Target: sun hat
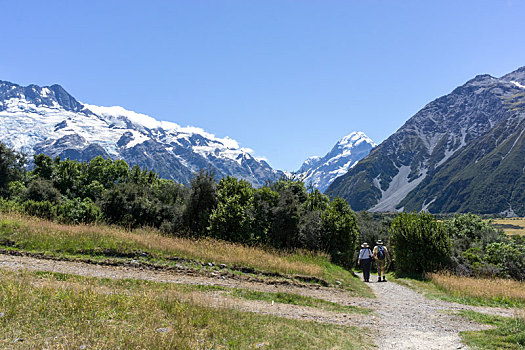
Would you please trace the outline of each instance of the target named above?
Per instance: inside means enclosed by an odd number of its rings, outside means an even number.
[[[376,243],[376,244],[381,245],[383,245],[383,243],[381,239],[379,239]]]
[[[364,242],[361,246],[363,248],[368,248],[369,247],[368,243]]]

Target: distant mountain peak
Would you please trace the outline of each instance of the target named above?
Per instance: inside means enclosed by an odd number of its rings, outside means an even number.
[[[331,151],[324,156],[316,156],[310,157],[306,160],[298,171],[296,176],[308,185],[310,184],[322,191],[323,191],[339,176],[343,175],[361,159],[367,155],[376,144],[364,133],[354,131],[344,137],[335,144]]]

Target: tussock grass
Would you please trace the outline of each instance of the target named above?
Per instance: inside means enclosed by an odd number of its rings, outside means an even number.
[[[454,296],[461,298],[473,298],[511,305],[521,305],[525,306],[525,282],[523,282],[507,279],[500,279],[474,278],[460,277],[444,273],[428,274],[428,278],[437,286],[444,291]]]
[[[98,255],[104,256],[133,254],[138,250],[145,251],[168,258],[174,256],[208,262],[213,262],[251,267],[263,270],[289,274],[293,273],[319,277],[323,277],[323,268],[315,264],[291,258],[286,254],[274,252],[270,253],[260,248],[250,247],[209,239],[200,240],[165,236],[152,229],[139,229],[132,231],[127,231],[119,228],[102,225],[66,225],[31,217],[26,217],[14,214],[0,214],[0,237],[14,241],[15,246],[25,250],[75,254]]]
[[[202,287],[191,286],[187,287],[146,281],[100,279],[52,273],[12,272],[0,269],[0,348],[71,348],[104,349],[108,348],[135,349],[253,349],[258,347],[268,349],[320,349],[337,348],[352,349],[371,348],[367,343],[369,337],[364,331],[357,328],[308,322],[242,312],[227,307],[212,308],[206,307],[206,301],[189,297],[187,293]]]
[[[433,298],[470,305],[498,307],[525,307],[525,282],[521,282],[507,279],[495,279],[464,277],[460,277],[444,273],[426,274],[426,279],[403,278],[391,276],[392,281],[408,287],[424,294],[429,298]]]
[[[10,213],[0,213],[0,248],[44,254],[48,256],[97,260],[136,260],[161,265],[173,266],[180,263],[179,259],[187,259],[183,263],[195,268],[202,268],[201,264],[211,262],[216,265],[225,264],[230,268],[248,267],[256,271],[275,273],[286,276],[298,275],[317,278],[342,287],[357,296],[374,297],[368,286],[352,276],[351,272],[330,263],[328,256],[320,253],[304,252],[287,253],[255,247],[251,247],[210,239],[192,239],[162,235],[159,231],[152,229],[140,229],[128,231],[121,228],[104,225],[71,225],[61,224],[37,218]]]

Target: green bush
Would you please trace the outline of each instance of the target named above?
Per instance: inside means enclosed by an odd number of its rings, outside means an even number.
[[[500,268],[500,276],[513,278],[519,280],[525,280],[525,244],[521,243],[518,240],[510,239],[505,242],[490,243],[486,248],[486,254],[485,258],[487,262],[492,264]]]
[[[41,179],[38,178],[31,181],[24,192],[23,196],[23,200],[28,200],[41,202],[46,201],[56,204],[60,201],[60,192],[54,187],[53,183],[49,180]]]
[[[330,255],[333,262],[344,267],[351,268],[358,234],[357,220],[355,214],[351,209],[348,203],[337,196],[329,205],[327,209],[323,212],[322,217],[323,234],[322,241],[325,249]]]
[[[49,220],[54,220],[56,217],[56,205],[48,201],[40,201],[28,200],[21,203],[22,212],[28,215],[34,216],[42,218]]]
[[[229,241],[250,244],[256,243],[253,234],[253,225],[254,219],[251,214],[253,211],[253,195],[254,191],[252,187],[248,182],[234,178],[228,176],[220,180],[217,189],[217,195],[218,201],[217,205],[212,211],[209,219],[210,225],[208,229],[212,237]]]
[[[200,170],[191,181],[189,198],[184,211],[184,222],[190,233],[195,236],[200,236],[204,235],[208,232],[209,220],[210,214],[217,205],[217,185],[215,181],[215,175],[213,171]]]
[[[431,214],[425,213],[416,214],[414,213],[402,213],[395,218],[391,224],[391,241],[396,268],[396,272],[413,274],[414,273],[422,273],[435,271],[448,265],[449,261],[450,247],[450,239],[447,231],[442,223],[438,222]]]
[[[61,204],[57,206],[56,211],[57,215],[57,219],[61,222],[72,224],[86,223],[93,223],[100,219],[101,215],[101,211],[99,207],[95,205],[90,198],[86,198],[81,200],[80,198],[76,198],[72,200],[66,200]]]
[[[0,212],[6,213],[17,212],[21,212],[22,210],[20,203],[13,200],[3,199],[5,198],[0,197]]]

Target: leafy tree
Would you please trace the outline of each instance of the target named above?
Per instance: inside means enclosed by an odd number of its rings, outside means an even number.
[[[82,163],[68,159],[62,161],[58,158],[54,159],[55,167],[53,177],[54,186],[65,196],[71,199],[81,196],[83,189],[83,185],[84,185],[82,177],[84,169]]]
[[[146,188],[134,183],[120,183],[111,189],[106,191],[101,202],[101,208],[105,218],[108,222],[123,225],[132,228],[143,226],[148,226],[159,227],[164,220],[164,214],[158,200],[149,193]]]
[[[48,180],[52,180],[55,172],[55,164],[52,159],[48,156],[44,154],[39,154],[34,156],[34,165],[33,174],[38,177],[42,179]]]
[[[311,188],[309,191],[306,199],[302,206],[299,225],[299,235],[298,240],[301,247],[311,250],[320,250],[322,245],[322,233],[323,227],[322,214],[324,210],[326,210],[330,203],[329,198],[321,193],[319,190]]]
[[[351,209],[348,203],[341,198],[337,197],[329,205],[322,215],[323,235],[322,240],[323,248],[330,254],[333,262],[347,268],[351,267],[358,233],[357,223],[355,214]]]
[[[251,215],[253,219],[252,227],[254,240],[261,243],[269,244],[269,234],[273,218],[273,210],[277,205],[279,198],[279,194],[271,189],[270,187],[265,186],[255,190],[254,189],[252,210]]]
[[[359,230],[359,236],[358,240],[360,243],[365,242],[372,244],[380,239],[389,247],[390,237],[390,226],[392,219],[391,214],[381,213],[372,213],[365,211],[361,211],[356,213]]]
[[[190,191],[190,196],[184,212],[184,221],[191,234],[196,235],[205,235],[209,224],[209,216],[217,204],[217,184],[216,184],[213,171],[209,170],[202,170],[191,180]]]
[[[189,189],[181,184],[178,184],[170,180],[166,180],[160,179],[151,187],[152,195],[160,201],[164,219],[160,226],[161,230],[166,233],[173,234],[179,234],[184,231],[184,213],[189,196]]]
[[[9,193],[8,192],[8,184],[13,181],[19,181],[24,179],[25,175],[25,166],[27,163],[26,159],[24,155],[13,150],[6,146],[4,143],[0,142],[0,197],[7,197]]]
[[[450,246],[450,239],[448,233],[443,224],[439,222],[429,213],[402,213],[395,218],[391,224],[391,241],[393,248],[393,252],[397,271],[403,273],[422,273],[435,271],[446,266],[449,262]]]
[[[492,225],[484,221],[481,217],[470,213],[460,215],[456,214],[452,219],[444,221],[444,225],[448,231],[453,243],[453,249],[456,255],[460,252],[466,251],[473,246],[479,245],[483,248],[490,243],[499,240],[501,233],[497,232]]]
[[[502,232],[498,232],[493,226],[483,220],[479,216],[471,214],[456,215],[451,219],[445,220],[444,224],[451,238],[452,247],[451,250],[451,267],[458,275],[490,275],[496,273],[495,267],[484,259],[486,246],[494,242],[501,242],[507,240]]]
[[[277,248],[284,248],[288,249],[296,247],[298,242],[298,232],[300,217],[300,203],[298,195],[295,192],[293,187],[284,187],[280,189],[277,205],[272,210],[272,221],[269,233],[269,243]]]
[[[322,249],[323,243],[323,218],[322,220],[323,211],[319,210],[314,210],[312,211],[304,211],[300,217],[299,225],[299,229],[298,242],[300,247],[310,250],[314,251]]]
[[[60,192],[55,188],[50,180],[42,179],[37,179],[32,180],[28,185],[27,188],[22,196],[23,200],[30,200],[39,202],[42,201],[48,201],[55,204],[60,201]]]
[[[123,160],[116,160],[106,159],[98,155],[85,165],[85,183],[90,184],[94,182],[101,184],[105,190],[112,187],[116,184],[128,181],[129,177],[129,165]]]
[[[211,212],[209,220],[210,224],[209,229],[211,236],[220,239],[248,244],[249,243],[254,243],[255,239],[252,228],[253,218],[250,214],[253,208],[253,189],[248,182],[228,176],[220,180],[217,187],[217,192],[218,204]]]

